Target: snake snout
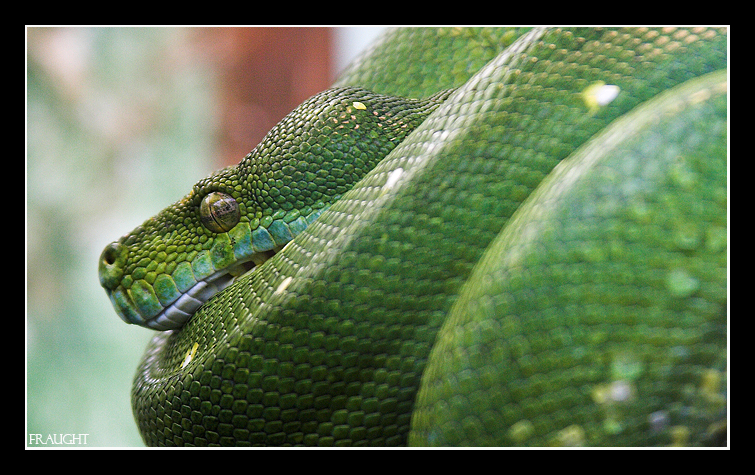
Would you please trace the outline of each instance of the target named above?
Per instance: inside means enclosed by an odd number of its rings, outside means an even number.
[[[114,290],[118,285],[123,275],[123,266],[128,255],[128,250],[126,246],[118,242],[114,242],[107,245],[100,256],[98,273],[101,285],[107,290]]]

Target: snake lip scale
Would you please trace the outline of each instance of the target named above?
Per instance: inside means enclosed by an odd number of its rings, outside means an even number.
[[[277,248],[270,251],[257,252],[248,258],[244,259],[214,273],[208,277],[196,283],[175,301],[145,323],[150,328],[161,331],[181,328],[196,312],[199,308],[217,294],[233,283],[240,276],[255,270],[262,264],[283,248]]]
[[[199,308],[213,296],[224,289],[235,280],[235,276],[228,272],[228,268],[216,272],[204,280],[198,282],[174,302],[167,307],[152,319],[147,321],[146,325],[155,330],[166,330],[179,328],[185,324],[194,314]],[[255,267],[253,262],[248,261],[240,265],[252,263],[251,271]]]

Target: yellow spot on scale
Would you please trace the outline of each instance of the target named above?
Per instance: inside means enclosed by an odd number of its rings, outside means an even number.
[[[620,91],[619,87],[615,85],[608,85],[601,81],[596,81],[588,86],[582,93],[582,97],[590,113],[593,114],[599,110],[599,108],[610,104],[618,95]]]
[[[562,447],[577,447],[585,445],[586,435],[584,430],[580,425],[576,425],[571,425],[563,429],[556,433],[550,444],[551,446]]]
[[[511,439],[517,444],[521,444],[534,435],[535,431],[534,425],[528,420],[520,420],[512,425],[509,429],[508,434]]]
[[[702,391],[706,393],[713,394],[718,392],[721,386],[722,378],[722,374],[718,371],[713,369],[709,369],[704,372],[702,376]]]
[[[354,101],[352,104],[355,109],[360,110],[366,110],[366,106],[362,103],[357,101]]]
[[[385,184],[383,186],[383,191],[386,191],[392,188],[397,182],[403,173],[404,169],[399,167],[391,172],[388,177]]]
[[[280,283],[275,292],[275,294],[278,294],[286,290],[286,289],[292,281],[292,277],[288,276],[290,277],[287,277]]]
[[[196,354],[198,347],[198,343],[195,342],[192,347],[191,350],[188,351],[182,364],[181,369],[183,369],[192,361]]]
[[[690,434],[690,430],[687,426],[678,425],[670,428],[671,442],[670,446],[677,447],[684,447],[689,444]]]

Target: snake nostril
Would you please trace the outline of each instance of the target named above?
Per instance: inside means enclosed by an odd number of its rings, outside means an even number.
[[[114,289],[118,284],[123,274],[123,268],[128,252],[126,246],[118,242],[114,242],[107,245],[101,254],[99,266],[99,274],[101,285],[108,289]]]
[[[114,242],[105,248],[102,255],[102,259],[107,265],[111,265],[115,263],[117,254],[116,245]]]
[[[101,258],[104,263],[109,266],[116,264],[120,259],[121,261],[125,258],[124,251],[126,250],[125,246],[118,242],[112,242],[106,246],[102,253]]]

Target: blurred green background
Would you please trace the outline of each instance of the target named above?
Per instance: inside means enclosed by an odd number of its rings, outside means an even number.
[[[152,331],[123,323],[114,312],[97,278],[97,260],[103,247],[187,193],[193,183],[215,169],[236,162],[256,144],[266,130],[308,96],[324,89],[356,53],[373,39],[380,29],[344,28],[207,29],[197,28],[26,28],[27,53],[26,224],[26,447],[40,446],[30,442],[30,435],[87,434],[87,447],[124,447],[143,446],[130,410],[131,380]],[[257,100],[238,94],[248,83]],[[265,99],[285,98],[268,108]],[[245,134],[247,126],[262,131]]]

